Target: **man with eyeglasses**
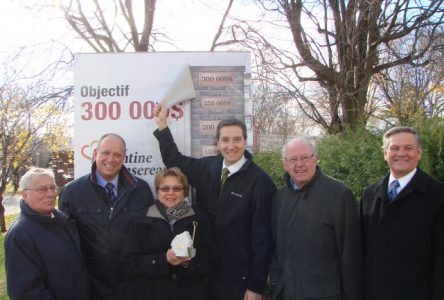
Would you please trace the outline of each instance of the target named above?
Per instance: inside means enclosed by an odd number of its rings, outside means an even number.
[[[20,204],[21,211],[19,217],[11,226],[6,236],[5,243],[5,260],[8,296],[12,299],[71,299],[75,294],[75,299],[84,300],[89,299],[89,281],[87,269],[81,253],[79,236],[75,223],[62,212],[55,209],[57,190],[53,172],[47,169],[37,168],[32,168],[22,176],[19,184],[22,197]]]
[[[285,179],[285,186],[278,191],[274,198],[272,213],[273,238],[275,245],[270,272],[271,283],[274,288],[274,299],[290,300],[299,299],[358,300],[362,299],[361,281],[362,277],[361,258],[361,242],[357,203],[351,190],[343,183],[322,173],[317,163],[317,156],[315,146],[307,139],[300,137],[291,140],[282,148],[283,166],[286,172]]]
[[[93,155],[93,161],[90,173],[76,179],[65,186],[59,198],[59,208],[72,217],[77,223],[81,240],[82,250],[91,276],[91,300],[112,300],[117,298],[120,292],[121,278],[124,267],[122,260],[123,242],[129,229],[129,225],[134,217],[144,215],[149,207],[154,201],[152,192],[147,182],[131,175],[127,168],[123,165],[126,151],[126,143],[122,137],[114,133],[109,133],[102,136],[99,140]]]
[[[444,299],[444,183],[434,179],[418,167],[422,152],[422,142],[416,131],[409,127],[395,127],[388,130],[383,137],[383,146],[384,158],[390,168],[390,173],[378,182],[370,186],[364,191],[360,208],[363,233],[364,259],[364,292],[366,300],[391,300],[395,299],[410,300],[433,300]]]
[[[208,299],[217,300],[260,300],[262,296],[267,277],[272,244],[271,243],[270,211],[272,198],[277,189],[269,176],[253,162],[251,154],[246,150],[247,144],[247,133],[245,124],[237,119],[229,119],[220,121],[217,127],[217,145],[220,155],[197,159],[185,156],[180,153],[167,125],[167,113],[165,105],[159,105],[155,110],[158,129],[153,133],[159,142],[159,146],[164,164],[168,167],[178,166],[188,178],[192,186],[196,189],[197,207],[208,213],[214,225],[216,242],[219,258],[215,269],[210,278]]]

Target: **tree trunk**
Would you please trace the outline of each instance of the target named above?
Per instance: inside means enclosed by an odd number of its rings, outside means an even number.
[[[5,213],[5,209],[3,205],[3,196],[4,195],[0,194],[0,232],[5,233],[7,229],[6,228]]]

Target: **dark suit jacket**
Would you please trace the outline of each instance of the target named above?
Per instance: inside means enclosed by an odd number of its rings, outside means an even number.
[[[361,213],[365,267],[365,300],[392,300],[396,299],[409,300],[432,300],[444,299],[444,184],[433,179],[418,168],[416,173],[412,179],[392,203],[387,204],[387,188],[389,175],[385,176],[383,180],[367,188],[364,193],[361,204]]]

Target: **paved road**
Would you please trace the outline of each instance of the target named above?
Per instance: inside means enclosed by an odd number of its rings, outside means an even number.
[[[20,200],[20,196],[16,195],[17,196],[7,195],[3,195],[4,198],[3,203],[3,204],[5,208],[5,215],[16,214],[20,212],[19,204]]]

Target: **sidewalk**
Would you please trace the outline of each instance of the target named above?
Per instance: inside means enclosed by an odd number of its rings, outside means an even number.
[[[18,195],[6,195],[4,194],[3,204],[5,208],[5,216],[7,215],[16,214],[20,212],[19,204],[20,202],[20,196]]]

